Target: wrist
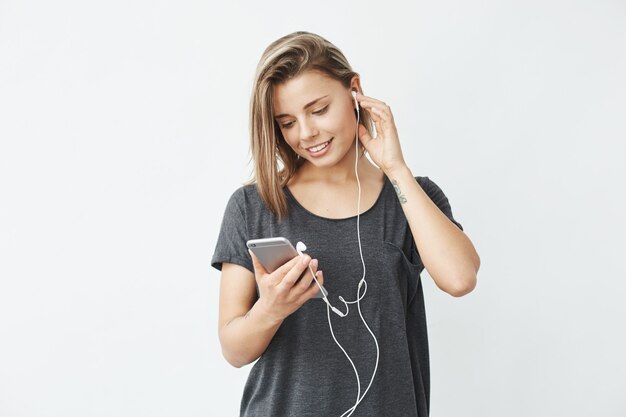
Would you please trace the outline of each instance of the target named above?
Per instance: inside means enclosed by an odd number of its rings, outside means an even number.
[[[277,317],[270,312],[272,311],[261,296],[255,303],[250,311],[252,315],[253,314],[257,316],[260,321],[269,325],[270,326],[279,326],[284,320],[284,318]]]

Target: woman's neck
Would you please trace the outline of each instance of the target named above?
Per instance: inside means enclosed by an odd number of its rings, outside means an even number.
[[[350,160],[348,159],[347,163],[338,164],[332,167],[319,168],[315,166],[307,161],[300,167],[289,183],[298,183],[302,182],[315,183],[323,182],[323,183],[340,185],[356,183],[356,179],[354,163],[355,159],[354,154]],[[358,166],[359,182],[371,178],[380,176],[380,169],[373,165],[366,156],[360,155]]]

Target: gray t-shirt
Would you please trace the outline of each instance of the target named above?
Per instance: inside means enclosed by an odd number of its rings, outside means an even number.
[[[362,252],[366,271],[367,291],[360,303],[361,314],[378,341],[380,353],[378,367],[371,387],[352,415],[356,417],[424,417],[429,415],[430,383],[429,356],[425,310],[420,273],[424,269],[405,215],[391,181],[385,176],[385,184],[375,204],[359,217]],[[357,402],[357,381],[352,365],[334,340],[329,327],[326,302],[319,298],[311,298],[284,320],[265,351],[253,365],[244,388],[240,410],[240,417],[297,417],[340,416]],[[280,224],[261,199],[254,184],[235,189],[227,204],[211,265],[220,271],[223,262],[239,264],[254,272],[245,241],[251,239],[283,236],[294,245],[303,240],[310,256],[319,260],[318,268],[324,272],[324,283],[331,304],[345,313],[346,306],[338,297],[351,301],[358,299],[357,286],[363,275],[357,232],[357,216],[340,219],[325,218],[312,213],[299,204],[287,187],[283,188],[289,203],[289,214]],[[376,343],[363,323],[356,303],[350,305],[349,314],[343,318],[330,311],[333,333],[354,363],[359,375],[362,397],[376,366]],[[418,177],[416,181],[445,215],[463,231],[462,225],[454,220],[447,197],[429,177]]]

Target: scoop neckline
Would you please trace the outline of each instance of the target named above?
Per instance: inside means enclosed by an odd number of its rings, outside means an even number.
[[[300,208],[303,211],[313,217],[324,220],[338,222],[351,220],[357,218],[357,214],[352,216],[344,218],[330,218],[321,216],[310,211],[303,206],[295,197],[291,192],[286,185],[283,187],[286,193],[294,203],[296,207]],[[385,191],[388,186],[389,181],[386,175],[384,175],[384,181],[383,186],[377,198],[372,206],[364,212],[360,213],[359,217],[362,217],[366,214],[374,210],[379,204]]]

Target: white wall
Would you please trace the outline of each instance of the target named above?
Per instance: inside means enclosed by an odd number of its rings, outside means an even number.
[[[114,1],[106,2],[1,0],[0,11],[0,415],[8,417],[61,416],[236,416],[249,367],[234,369],[222,357],[217,334],[219,272],[209,266],[227,197],[248,177],[248,103],[255,68],[264,48],[274,39],[299,29],[319,33],[341,48],[361,76],[365,93],[388,103],[392,107],[406,161],[415,175],[428,175],[441,186],[482,258],[478,287],[459,300],[442,293],[423,272],[431,352],[431,416],[626,416],[625,271],[626,202],[623,183],[626,127],[626,4],[622,1],[512,1],[366,2],[313,2],[305,9],[290,2]]]

